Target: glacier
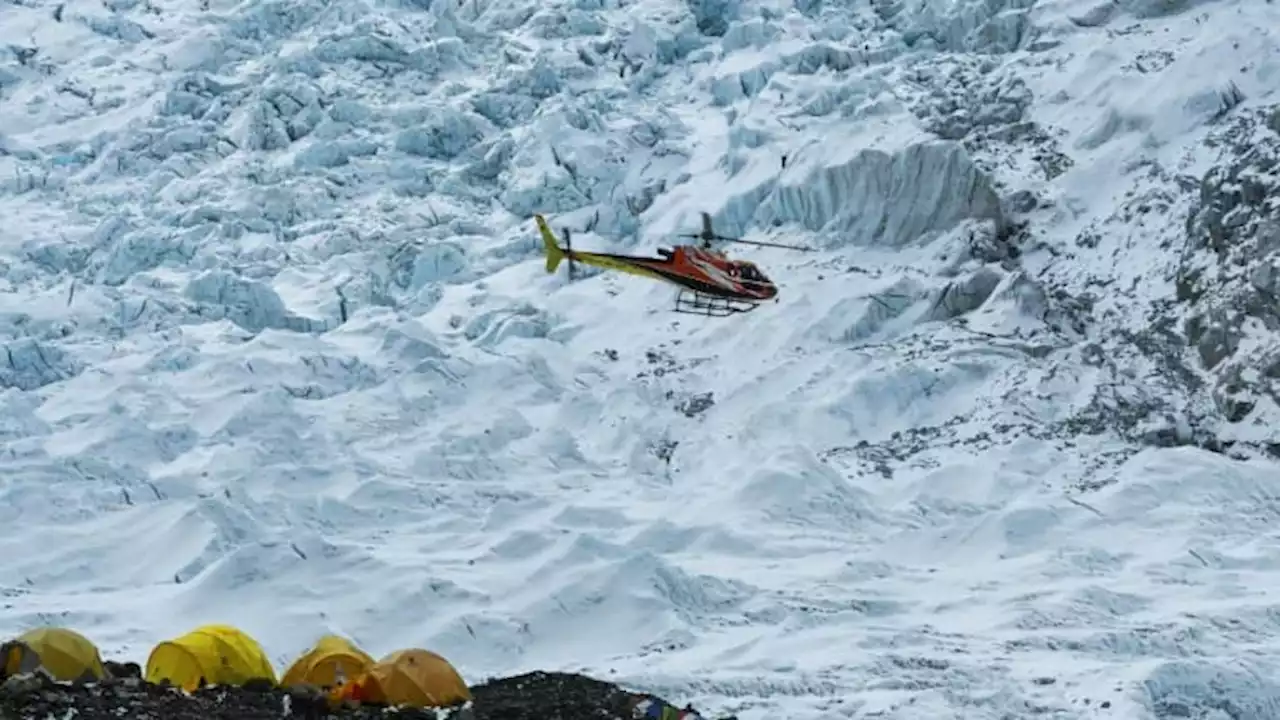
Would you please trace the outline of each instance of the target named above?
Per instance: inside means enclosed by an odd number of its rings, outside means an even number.
[[[153,643],[203,622],[232,622],[256,636],[281,668],[324,631],[349,635],[376,656],[412,643],[445,654],[469,681],[535,669],[577,670],[737,718],[1276,718],[1279,714],[1275,520],[1280,516],[1280,275],[1280,5],[1256,0],[380,0],[9,0],[0,18],[0,630],[58,623],[86,632],[110,657],[142,661]],[[644,253],[695,227],[705,210],[724,234],[816,246],[816,253],[737,247],[781,285],[780,300],[730,320],[672,315],[672,288],[606,274],[546,275],[531,214],[573,231],[575,247]]]

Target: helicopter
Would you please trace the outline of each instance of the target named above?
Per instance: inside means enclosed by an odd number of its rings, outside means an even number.
[[[553,273],[566,258],[572,279],[574,261],[588,265],[670,283],[679,287],[674,310],[679,313],[724,317],[753,310],[761,303],[777,297],[778,287],[751,261],[729,259],[726,254],[710,247],[714,240],[803,251],[815,251],[809,247],[726,237],[715,233],[710,214],[701,212],[702,230],[695,234],[680,234],[676,236],[700,240],[702,244],[683,244],[657,250],[659,257],[650,257],[578,251],[571,248],[569,230],[564,228],[565,247],[561,247],[543,215],[535,213],[535,219],[544,244],[546,272]]]

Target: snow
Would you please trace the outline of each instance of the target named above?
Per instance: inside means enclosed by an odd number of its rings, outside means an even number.
[[[470,681],[533,669],[579,670],[739,718],[1273,718],[1279,713],[1272,577],[1279,566],[1275,457],[1215,451],[1205,436],[1245,437],[1247,428],[1214,428],[1209,400],[1150,344],[1179,319],[1169,305],[1196,180],[1220,158],[1209,139],[1223,116],[1276,104],[1280,5],[1247,1],[912,0],[896,3],[641,0],[437,1],[23,0],[0,7],[0,529],[0,632],[51,621],[86,631],[109,656],[142,661],[153,643],[203,622],[233,622],[258,637],[281,670],[322,632],[346,633],[375,655],[414,644],[445,654]],[[819,247],[815,254],[736,246],[780,284],[780,301],[731,320],[671,315],[672,288],[598,272],[572,283],[544,274],[532,212],[573,230],[575,247],[642,252],[692,230],[705,209],[721,232]]]

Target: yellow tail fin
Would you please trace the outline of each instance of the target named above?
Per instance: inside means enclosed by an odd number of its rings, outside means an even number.
[[[535,214],[535,219],[544,243],[546,258],[546,271],[553,274],[560,263],[565,257],[565,251],[559,247],[554,235],[542,214]]]

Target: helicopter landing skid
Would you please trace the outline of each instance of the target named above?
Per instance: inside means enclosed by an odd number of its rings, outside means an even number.
[[[756,302],[719,297],[688,290],[681,290],[677,295],[676,299],[675,312],[687,314],[701,315],[709,317],[726,317],[736,314],[749,312],[759,306]]]

